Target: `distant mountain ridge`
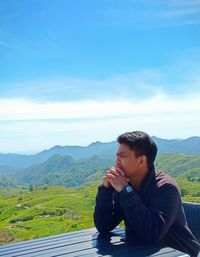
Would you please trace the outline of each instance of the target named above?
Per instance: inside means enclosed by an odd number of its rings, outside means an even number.
[[[59,185],[69,187],[78,186],[84,183],[90,175],[91,176],[94,172],[104,171],[109,168],[113,164],[114,160],[112,159],[100,158],[99,156],[95,155],[91,157],[78,160],[74,160],[71,156],[68,155],[64,156],[56,154],[48,159],[48,160],[40,164],[34,165],[30,167],[24,169],[12,171],[12,168],[10,171],[6,165],[7,170],[7,174],[0,169],[0,187],[6,187],[6,185],[11,186],[10,180],[14,182],[13,184],[19,185],[23,186],[28,184],[41,185]]]
[[[29,167],[33,165],[39,164],[44,162],[53,156],[57,154],[62,156],[67,155],[71,156],[75,160],[83,158],[88,158],[94,155],[98,155],[100,157],[110,159],[108,158],[114,159],[117,149],[117,142],[115,141],[106,143],[102,143],[98,141],[86,146],[60,146],[58,145],[51,148],[38,153],[34,155],[7,154],[0,153],[0,166],[9,166],[17,168],[25,168]],[[194,155],[200,155],[200,137],[196,136],[181,140],[182,139],[163,139],[153,136],[152,137],[158,146],[159,154],[168,153],[180,153]]]
[[[194,136],[186,139],[180,140],[182,139],[163,139],[154,136],[152,137],[155,142],[156,142],[160,154],[167,153],[179,153],[195,155],[199,155],[200,153],[200,137]]]
[[[13,171],[7,167],[7,174],[0,169],[0,188],[30,185],[56,185],[68,187],[76,187],[81,185],[90,180],[101,180],[108,168],[114,165],[114,158],[112,159],[102,158],[97,155],[88,158],[84,158],[79,160],[74,160],[70,155],[63,156],[56,154],[44,162],[24,169]],[[164,154],[157,156],[155,164],[157,169],[163,170],[173,177],[196,182],[200,182],[200,155],[190,155],[169,153],[171,154]]]

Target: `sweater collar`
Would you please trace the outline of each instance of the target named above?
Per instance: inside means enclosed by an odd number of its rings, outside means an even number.
[[[150,168],[147,174],[143,180],[141,184],[140,189],[139,191],[141,192],[145,192],[151,183],[155,178],[155,168],[154,166]]]

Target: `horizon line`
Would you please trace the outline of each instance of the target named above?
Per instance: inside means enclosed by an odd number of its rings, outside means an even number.
[[[81,147],[85,148],[88,147],[93,144],[99,143],[103,144],[112,143],[116,142],[116,140],[102,142],[102,141],[97,140],[85,145],[54,145],[48,148],[34,151],[29,151],[11,152],[1,152],[0,150],[0,155],[23,155],[30,156],[38,154],[42,152],[51,150],[52,148],[61,147]],[[198,136],[196,135],[185,138],[168,138],[158,137],[154,135],[149,136],[152,137],[159,139],[165,140],[169,140],[182,141],[187,140],[191,138],[196,138],[194,137],[200,138],[200,136]]]

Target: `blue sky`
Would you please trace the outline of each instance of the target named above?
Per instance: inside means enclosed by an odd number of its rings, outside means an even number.
[[[30,153],[39,151],[57,144],[64,145],[86,145],[97,140],[104,142],[115,140],[117,135],[126,131],[143,130],[152,135],[165,138],[185,138],[195,135],[200,136],[200,0],[159,0],[155,1],[145,0],[126,0],[122,1],[106,0],[97,1],[87,0],[66,1],[62,0],[1,0],[0,6],[0,152]]]

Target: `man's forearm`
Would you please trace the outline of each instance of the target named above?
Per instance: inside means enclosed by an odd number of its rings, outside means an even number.
[[[102,186],[99,187],[98,192],[96,198],[96,203],[94,215],[94,222],[96,227],[99,232],[104,233],[108,232],[115,228],[119,223],[121,220],[121,219],[117,213],[114,213],[113,193],[114,190],[111,188],[107,188],[102,185]]]

